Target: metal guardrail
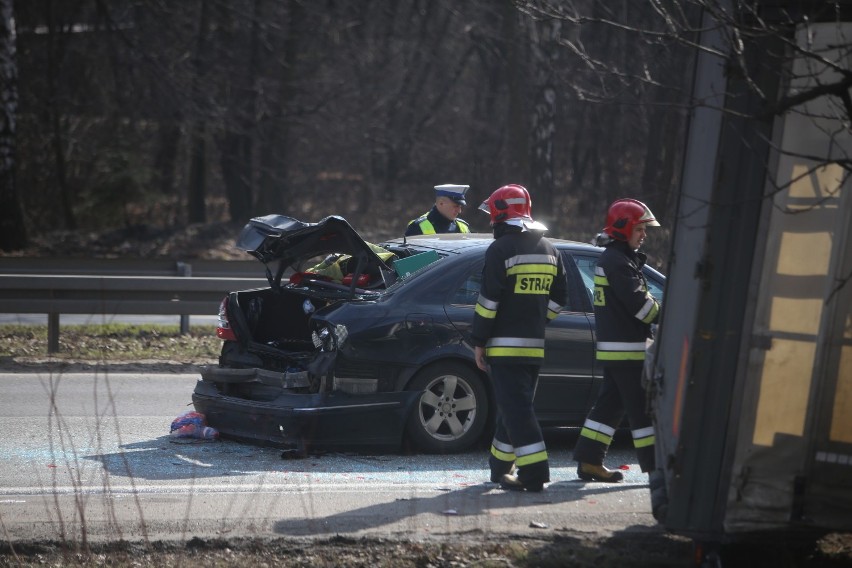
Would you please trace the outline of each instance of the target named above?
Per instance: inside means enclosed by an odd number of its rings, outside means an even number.
[[[190,315],[209,315],[217,313],[220,302],[229,291],[269,286],[258,261],[195,261],[191,263],[170,261],[74,259],[5,259],[0,259],[0,313],[42,313],[48,315],[48,352],[57,352],[59,347],[59,315],[67,314],[181,315],[181,333],[188,332]]]
[[[51,274],[55,275],[72,274],[77,275],[92,274],[117,276],[124,275],[147,276],[181,276],[188,266],[192,275],[204,277],[252,277],[263,276],[263,266],[255,259],[239,260],[216,260],[194,259],[190,261],[128,258],[114,259],[82,258],[65,257],[61,258],[18,257],[0,257],[0,274]]]

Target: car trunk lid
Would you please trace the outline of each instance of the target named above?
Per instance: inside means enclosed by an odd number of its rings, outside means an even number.
[[[367,279],[378,279],[386,286],[396,276],[391,267],[379,257],[374,247],[362,239],[346,220],[338,216],[329,216],[316,223],[307,223],[287,216],[274,214],[251,219],[242,230],[236,241],[237,248],[245,251],[264,263],[268,280],[272,288],[280,290],[282,278],[289,268],[298,273],[305,268],[304,263],[319,256],[335,253],[350,255],[355,262],[351,277],[346,280],[350,295],[354,296],[359,292],[358,285]]]

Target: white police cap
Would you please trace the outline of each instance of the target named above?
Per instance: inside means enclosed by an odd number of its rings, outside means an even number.
[[[436,197],[447,197],[461,205],[466,205],[465,195],[470,186],[469,185],[447,184],[442,184],[434,187],[436,193]]]

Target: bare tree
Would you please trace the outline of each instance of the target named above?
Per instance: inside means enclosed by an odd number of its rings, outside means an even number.
[[[534,53],[536,98],[532,114],[532,148],[531,152],[533,179],[537,205],[542,205],[545,210],[550,211],[553,203],[555,184],[554,144],[557,123],[559,92],[556,85],[554,69],[559,63],[557,42],[561,31],[561,21],[554,19],[549,21],[537,22],[531,26],[533,37],[531,41]]]
[[[0,0],[0,102],[0,178],[0,248],[7,251],[21,249],[27,244],[27,232],[24,225],[22,212],[16,184],[16,149],[15,140],[17,107],[18,103],[15,23],[12,0]]]
[[[256,112],[259,56],[262,42],[262,23],[266,17],[266,1],[255,0],[247,6],[228,5],[217,20],[221,22],[222,38],[217,46],[218,59],[225,60],[224,54],[231,52],[232,69],[225,81],[229,86],[224,95],[226,108],[223,128],[219,138],[220,161],[231,220],[240,221],[247,219],[251,213],[254,194],[253,187],[253,168],[255,120]],[[242,9],[248,17],[243,17]]]
[[[193,100],[198,106],[191,125],[190,173],[188,187],[187,205],[188,221],[192,223],[201,223],[207,220],[205,204],[207,179],[207,145],[208,127],[205,112],[210,107],[203,102],[207,100],[204,83],[210,64],[211,3],[200,1],[199,8],[196,46],[193,55],[194,73],[192,83]]]
[[[299,0],[289,0],[280,6],[273,20],[281,33],[268,32],[262,36],[268,39],[267,46],[269,60],[265,67],[265,97],[262,110],[258,112],[259,174],[255,210],[265,213],[288,210],[288,204],[294,193],[290,187],[290,166],[292,158],[292,139],[293,123],[304,112],[311,115],[313,111],[300,111],[297,95],[301,83],[300,75],[308,16],[305,5]],[[323,91],[315,91],[317,100],[325,98]],[[311,108],[317,103],[316,99],[304,105]]]

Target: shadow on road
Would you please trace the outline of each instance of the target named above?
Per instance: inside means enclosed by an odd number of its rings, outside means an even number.
[[[212,440],[176,439],[169,436],[163,436],[155,439],[122,445],[121,452],[86,455],[84,459],[101,463],[102,467],[113,477],[122,477],[151,480],[173,480],[206,478],[227,475],[246,475],[250,473],[235,467],[235,464],[257,461],[259,457],[262,463],[269,462],[263,456],[264,448],[242,444]]]
[[[110,476],[150,480],[174,480],[253,475],[265,473],[320,474],[350,473],[354,475],[382,474],[395,471],[415,474],[432,471],[454,471],[462,464],[477,469],[487,467],[487,449],[483,448],[467,454],[434,454],[423,460],[425,454],[366,450],[356,452],[339,449],[320,450],[306,456],[297,458],[279,448],[230,440],[203,440],[162,436],[154,439],[121,445],[119,452],[83,455],[83,459],[99,463]],[[575,428],[545,429],[545,439],[550,451],[569,459],[579,430]],[[630,441],[617,436],[613,444],[613,451],[630,447]]]
[[[293,536],[314,536],[328,534],[349,533],[397,525],[403,531],[422,531],[425,526],[434,533],[455,532],[461,528],[467,530],[492,531],[505,524],[506,518],[522,513],[524,529],[540,514],[546,520],[547,512],[540,513],[539,509],[552,505],[561,505],[583,501],[589,508],[589,514],[603,514],[596,501],[624,491],[634,491],[638,488],[647,490],[647,486],[632,484],[607,485],[599,484],[587,484],[578,480],[551,483],[541,494],[501,490],[496,483],[483,483],[441,493],[432,497],[399,498],[391,502],[380,503],[323,517],[281,520],[274,524],[273,531],[279,534]],[[477,518],[470,527],[465,522],[466,517]],[[435,516],[425,519],[416,517],[424,514]]]

